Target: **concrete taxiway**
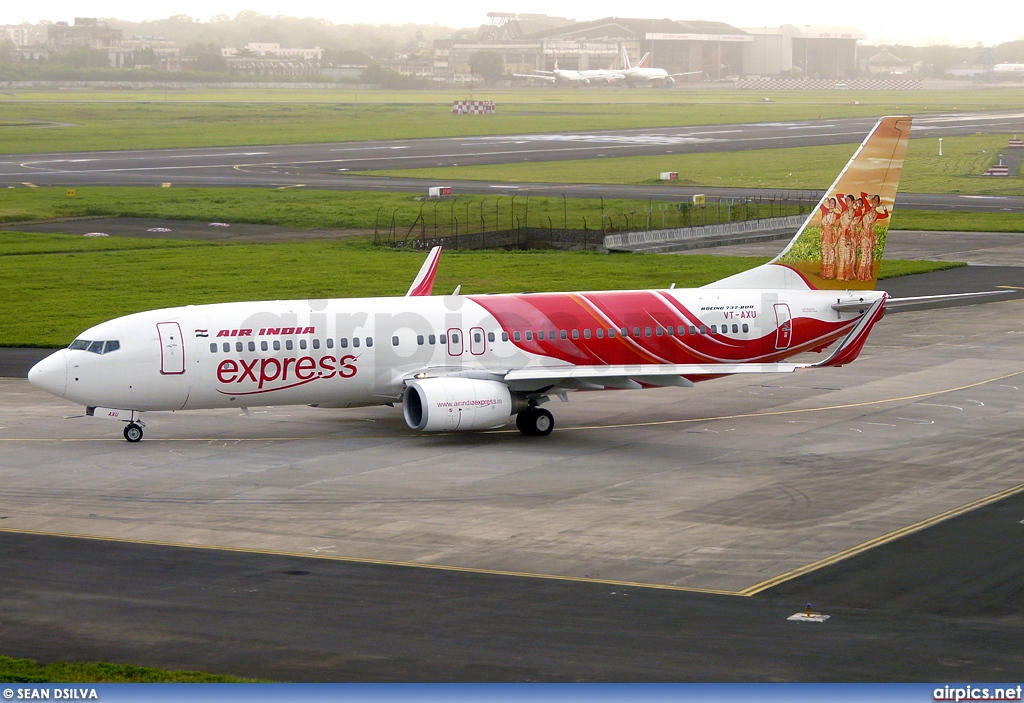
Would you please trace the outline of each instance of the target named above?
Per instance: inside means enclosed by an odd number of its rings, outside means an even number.
[[[516,431],[430,436],[409,432],[396,409],[326,410],[301,407],[253,409],[249,418],[227,411],[148,414],[147,440],[135,447],[120,439],[120,425],[83,417],[80,408],[40,393],[21,380],[0,381],[3,527],[46,532],[314,555],[748,594],[812,563],[1024,482],[1017,458],[1024,407],[1024,300],[1010,300],[986,305],[894,315],[878,326],[862,358],[850,367],[786,375],[719,379],[693,388],[573,395],[570,403],[552,405],[559,427],[546,441],[523,438]]]
[[[304,185],[309,187],[354,189],[360,182],[347,174],[365,170],[554,161],[608,157],[742,151],[754,149],[860,143],[877,121],[875,117],[767,123],[580,132],[312,144],[15,155],[0,158],[0,184],[71,185],[142,185],[169,182],[179,185],[242,185],[261,186]],[[922,138],[983,133],[1014,133],[1024,131],[1024,111],[915,116],[912,138]]]

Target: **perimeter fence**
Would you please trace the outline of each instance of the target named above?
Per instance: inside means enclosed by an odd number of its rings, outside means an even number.
[[[768,220],[810,213],[822,195],[812,191],[774,193],[751,197],[708,197],[696,205],[691,200],[615,200],[538,196],[460,196],[437,200],[424,200],[417,215],[402,215],[397,208],[388,214],[383,206],[377,210],[374,229],[374,245],[396,248],[428,249],[438,245],[457,250],[492,249],[566,249],[603,251],[606,235],[708,226],[740,222]]]

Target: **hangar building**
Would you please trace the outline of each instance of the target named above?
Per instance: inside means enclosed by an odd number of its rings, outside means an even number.
[[[743,46],[743,76],[780,76],[802,78],[849,78],[858,74],[857,53],[857,42],[866,38],[866,34],[858,28],[784,24],[778,27],[745,28],[744,32],[754,40]]]
[[[670,73],[697,72],[689,81],[718,80],[740,76],[842,78],[857,75],[857,42],[867,35],[857,28],[788,24],[775,27],[741,29],[722,22],[611,17],[587,22],[576,22],[565,18],[507,13],[489,13],[490,23],[482,27],[475,38],[451,38],[433,42],[433,64],[416,72],[439,82],[459,82],[470,78],[470,57],[479,51],[495,52],[502,57],[506,74],[552,70],[556,53],[560,68],[581,70],[622,68],[619,51],[623,46],[634,64],[648,51],[653,56],[649,66],[666,69]]]

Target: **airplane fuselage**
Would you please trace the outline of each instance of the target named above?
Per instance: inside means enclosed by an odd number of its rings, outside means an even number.
[[[145,411],[303,404],[337,407],[398,402],[411,375],[419,373],[497,378],[511,370],[576,366],[777,362],[801,352],[822,349],[847,333],[861,316],[854,312],[838,313],[830,306],[839,299],[835,291],[683,289],[677,290],[244,302],[159,309],[118,318],[85,330],[70,348],[55,353],[38,368],[34,381],[56,395],[84,405]],[[873,300],[883,293],[866,293]]]

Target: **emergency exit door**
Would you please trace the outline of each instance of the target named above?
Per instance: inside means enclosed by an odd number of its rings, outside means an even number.
[[[777,303],[774,307],[777,320],[777,330],[776,349],[788,349],[791,345],[793,333],[793,324],[789,304]]]

